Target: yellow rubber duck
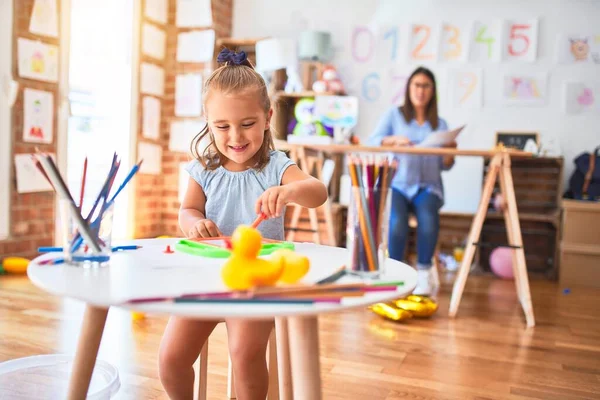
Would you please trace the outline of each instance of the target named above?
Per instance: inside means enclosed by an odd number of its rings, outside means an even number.
[[[222,278],[226,286],[233,290],[244,290],[259,286],[272,286],[280,281],[284,283],[295,283],[307,273],[309,268],[309,259],[290,250],[279,250],[273,253],[269,259],[258,258],[262,245],[262,237],[259,231],[249,226],[243,225],[237,228],[232,236],[230,245],[232,254],[223,267],[221,272]]]

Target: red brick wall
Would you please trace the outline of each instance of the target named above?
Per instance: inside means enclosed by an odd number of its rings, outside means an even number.
[[[135,222],[134,237],[139,238],[155,237],[162,234],[162,223],[160,195],[164,181],[162,174],[156,175],[138,173],[135,179],[136,186],[135,191]],[[164,69],[166,79],[170,57],[167,55],[164,60],[157,60],[143,54],[141,47],[141,37],[142,27],[144,23],[152,24],[166,32],[169,45],[172,40],[171,33],[171,26],[175,23],[174,15],[176,0],[169,0],[169,14],[167,24],[160,24],[146,18],[144,14],[145,1],[142,0],[142,13],[141,24],[137,27],[140,37],[139,57],[140,63],[145,62],[155,64]],[[142,137],[143,119],[142,111],[143,103],[142,98],[148,95],[139,93],[138,98],[138,119],[137,140],[140,141],[158,144],[164,149],[168,147],[168,126],[166,122],[166,117],[168,110],[168,88],[165,88],[165,94],[161,97],[155,97],[161,100],[161,112],[160,135],[157,141]],[[140,76],[138,64],[138,87],[140,87]]]
[[[168,146],[170,125],[172,121],[177,120],[175,116],[175,82],[177,74],[190,73],[201,73],[204,81],[212,71],[212,65],[205,65],[205,63],[181,63],[176,61],[177,34],[192,30],[185,28],[176,28],[175,23],[175,1],[171,1],[171,7],[169,15],[166,74],[165,95],[163,103],[163,118],[164,128],[161,138],[163,142],[163,189],[159,205],[162,211],[161,216],[162,222],[160,234],[176,236],[181,236],[182,233],[178,225],[178,212],[180,204],[178,198],[179,164],[190,160],[190,154],[169,151]],[[230,37],[232,28],[232,16],[233,0],[212,0],[213,27],[216,38]]]
[[[21,194],[17,193],[14,162],[11,162],[11,183],[9,188],[11,195],[10,234],[8,239],[0,242],[0,259],[8,255],[32,258],[36,255],[38,247],[52,245],[54,240],[54,217],[55,201],[54,192],[45,192]],[[19,90],[17,98],[12,110],[12,149],[11,160],[14,160],[14,154],[33,153],[36,147],[45,152],[56,153],[57,121],[55,117],[53,142],[49,144],[28,143],[23,141],[23,94],[24,88],[30,88],[52,92],[54,96],[54,106],[56,112],[58,100],[58,84],[20,78],[18,74],[17,49],[17,38],[21,37],[40,41],[44,43],[58,45],[59,39],[39,36],[29,32],[29,22],[35,0],[15,0],[13,7],[13,36],[12,73],[14,78],[19,84]]]

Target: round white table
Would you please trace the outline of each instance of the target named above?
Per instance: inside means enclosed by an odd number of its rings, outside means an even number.
[[[127,302],[139,298],[176,297],[187,294],[223,291],[228,290],[223,284],[220,273],[224,259],[212,259],[176,252],[165,252],[168,244],[172,250],[179,239],[142,239],[119,244],[135,244],[143,247],[136,250],[120,251],[112,255],[108,266],[86,268],[65,264],[49,265],[39,264],[44,259],[62,257],[61,253],[45,254],[33,260],[28,267],[28,276],[35,285],[52,294],[77,299],[87,304],[75,358],[73,374],[70,381],[69,399],[80,399],[86,396],[98,351],[109,307],[122,307],[153,314],[176,315],[202,319],[244,318],[276,320],[278,351],[280,342],[289,345],[291,383],[282,382],[293,390],[293,397],[299,399],[321,399],[318,332],[318,314],[339,312],[354,308],[363,308],[369,305],[409,295],[416,285],[416,271],[409,266],[391,259],[387,260],[384,274],[379,281],[403,281],[396,291],[367,292],[364,297],[344,297],[340,303],[286,304],[179,303],[167,301],[157,301],[133,304]],[[310,270],[301,282],[313,283],[332,274],[346,262],[348,255],[347,249],[304,243],[296,243],[296,251],[309,257],[311,264]],[[335,283],[357,282],[357,278],[346,275]]]

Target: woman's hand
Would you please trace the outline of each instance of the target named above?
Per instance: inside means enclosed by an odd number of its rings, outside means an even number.
[[[455,161],[455,159],[453,155],[447,155],[443,157],[442,161],[444,169],[449,169],[454,165]],[[453,141],[449,143],[444,145],[443,147],[448,148],[456,148],[457,146],[457,141]]]
[[[393,146],[398,147],[407,146],[411,145],[411,142],[407,137],[399,135],[393,135],[395,136],[390,136],[386,137],[382,140],[381,144],[385,146]]]
[[[450,148],[457,148],[457,143],[454,139],[453,141],[448,143],[443,146],[443,147]]]
[[[256,203],[256,212],[258,216],[261,212],[265,214],[267,218],[272,218],[279,217],[283,211],[284,207],[292,201],[292,190],[289,185],[282,185],[280,186],[272,187],[266,190],[259,198]]]
[[[188,233],[188,238],[201,238],[218,237],[223,236],[221,232],[213,221],[209,219],[201,219],[194,223],[194,224]]]

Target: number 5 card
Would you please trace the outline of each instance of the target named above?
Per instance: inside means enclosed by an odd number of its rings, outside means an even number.
[[[533,19],[526,21],[505,21],[504,27],[503,56],[504,60],[511,61],[516,61],[535,62],[537,55],[538,31],[538,19]]]

